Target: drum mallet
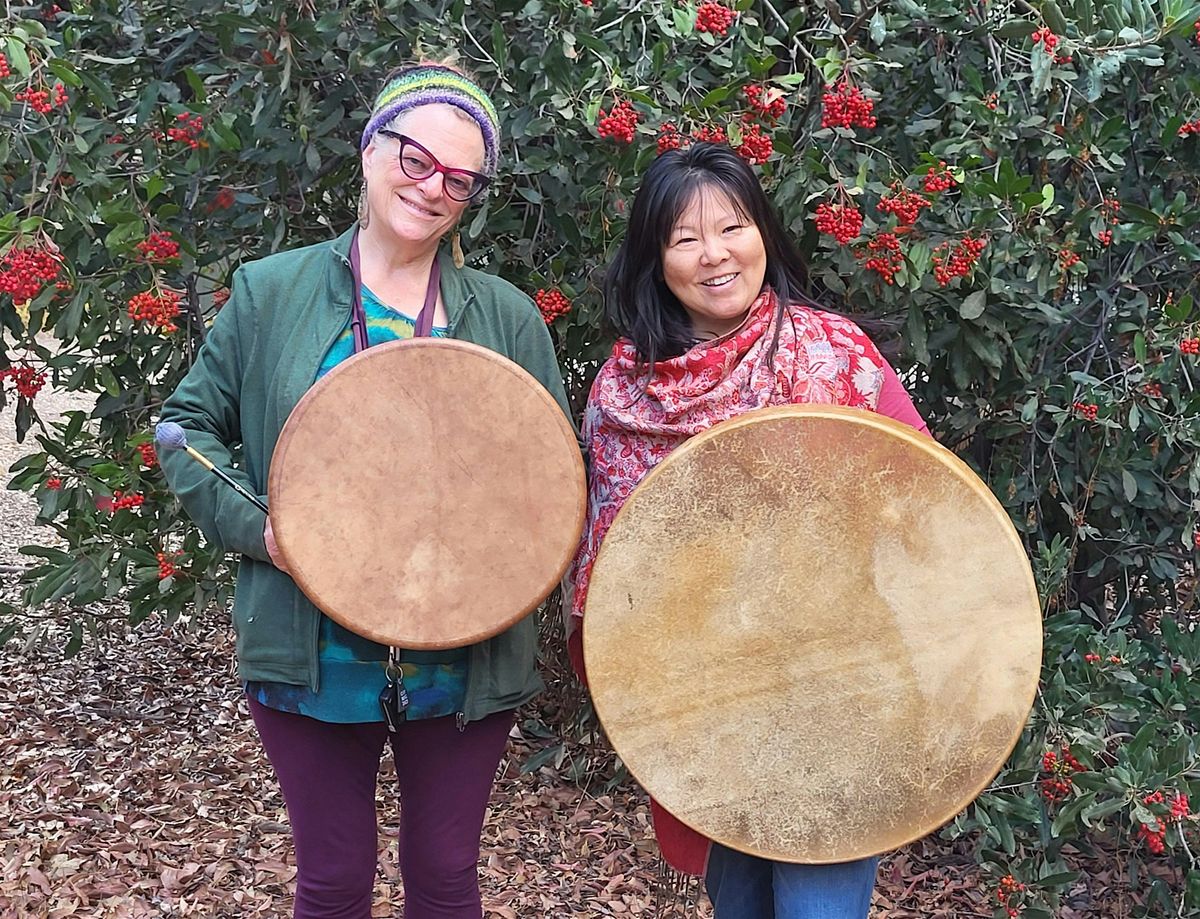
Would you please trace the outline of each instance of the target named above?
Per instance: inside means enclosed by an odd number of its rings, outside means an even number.
[[[160,422],[155,428],[155,442],[160,449],[175,450],[184,450],[195,460],[262,511],[268,513],[267,506],[196,449],[188,445],[185,431],[179,424],[172,422]]]

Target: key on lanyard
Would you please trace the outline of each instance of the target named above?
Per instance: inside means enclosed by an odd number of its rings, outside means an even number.
[[[387,725],[389,732],[397,732],[405,719],[405,712],[410,703],[409,694],[404,684],[402,671],[398,663],[394,660],[390,660],[386,669],[386,673],[388,681],[379,694],[379,703],[384,720]]]

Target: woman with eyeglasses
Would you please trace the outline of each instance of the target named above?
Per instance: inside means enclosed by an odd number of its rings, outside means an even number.
[[[161,461],[172,487],[210,540],[241,555],[234,615],[239,668],[255,723],[280,783],[291,823],[298,871],[294,915],[298,919],[369,919],[376,866],[375,785],[384,742],[393,747],[402,808],[399,853],[407,919],[480,919],[477,865],[484,811],[516,709],[542,688],[535,670],[536,625],[530,617],[492,639],[460,650],[400,653],[409,706],[396,731],[388,732],[379,703],[389,650],[334,624],[307,600],[287,573],[268,519],[179,453],[163,453]],[[184,426],[190,443],[233,474],[252,494],[263,495],[272,452],[287,417],[308,386],[362,346],[424,334],[468,340],[504,355],[532,373],[570,414],[551,340],[535,304],[505,281],[467,267],[441,245],[471,204],[481,199],[497,169],[500,149],[497,114],[486,92],[462,72],[444,65],[420,64],[398,70],[386,80],[361,137],[363,183],[358,222],[336,239],[244,265],[235,274],[231,293],[186,378],[164,406],[161,418]],[[362,560],[367,567],[404,566],[406,546],[396,546],[394,557]],[[420,485],[397,481],[397,491]]]

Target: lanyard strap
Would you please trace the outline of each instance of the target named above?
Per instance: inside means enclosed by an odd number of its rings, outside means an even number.
[[[351,320],[351,326],[354,343],[354,353],[359,353],[369,347],[361,292],[362,284],[361,262],[358,241],[358,229],[356,228],[353,235],[350,248],[350,262],[353,278],[353,300]],[[415,322],[414,337],[428,337],[431,333],[440,285],[440,267],[436,252],[431,267],[423,306]]]

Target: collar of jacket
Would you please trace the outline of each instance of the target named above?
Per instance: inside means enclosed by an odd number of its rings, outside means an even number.
[[[441,271],[440,292],[447,312],[449,333],[452,338],[466,308],[474,298],[474,294],[463,281],[463,270],[456,266],[451,255],[439,247],[437,255]],[[350,246],[356,225],[352,225],[332,241],[331,251],[337,263],[336,270],[330,273],[330,302],[336,309],[349,311],[352,298],[352,273],[349,257]]]

